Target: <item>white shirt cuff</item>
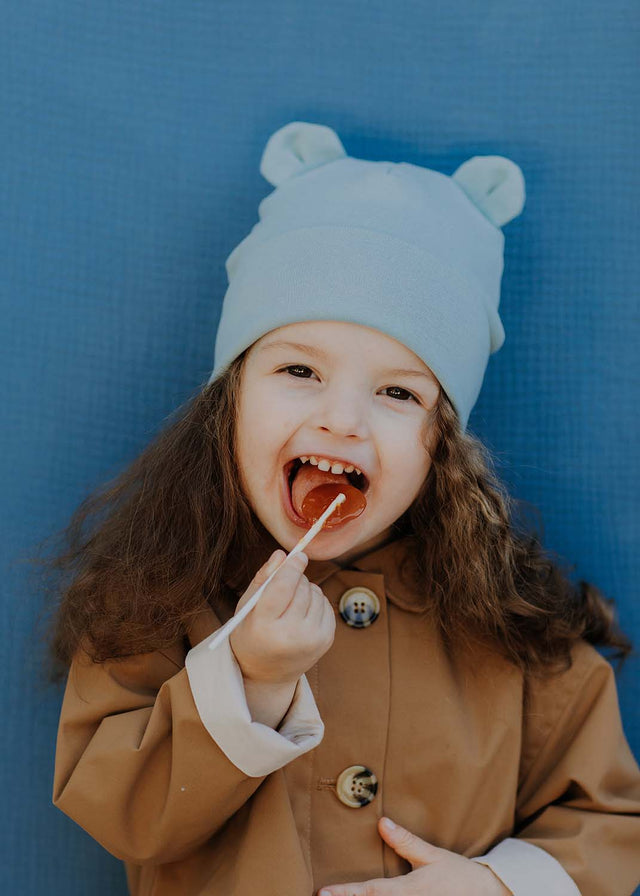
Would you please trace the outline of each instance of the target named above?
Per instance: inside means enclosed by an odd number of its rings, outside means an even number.
[[[506,838],[483,856],[472,858],[477,862],[488,866],[512,892],[514,896],[539,896],[543,893],[547,896],[580,896],[580,892],[573,880],[558,861],[546,851],[525,841],[515,838]]]
[[[247,704],[241,670],[227,638],[212,651],[207,648],[214,633],[187,652],[185,663],[190,686],[197,709],[204,726],[229,760],[248,776],[262,777],[280,768],[319,744],[324,736],[324,726],[306,676],[302,675],[297,684],[292,703],[277,731],[261,723],[253,721]]]

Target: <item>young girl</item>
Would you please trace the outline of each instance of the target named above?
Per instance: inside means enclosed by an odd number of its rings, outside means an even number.
[[[501,896],[625,896],[640,882],[640,773],[623,734],[612,667],[591,645],[631,649],[597,590],[583,582],[575,588],[546,556],[536,536],[516,531],[510,498],[493,472],[487,450],[465,429],[489,359],[505,339],[498,311],[503,258],[502,226],[522,211],[525,187],[520,169],[504,157],[473,157],[450,177],[416,165],[350,159],[331,128],[294,121],[269,138],[260,171],[277,188],[260,204],[260,221],[226,260],[230,281],[217,334],[215,368],[205,388],[113,484],[82,502],[69,529],[69,547],[56,563],[72,571],[55,621],[55,655],[69,671],[57,742],[54,802],[126,865],[129,890],[137,896]],[[253,611],[215,651],[208,649],[213,633],[241,607],[308,529],[301,503],[312,488],[327,480],[360,488],[367,506],[358,518],[321,531],[302,554],[282,564]],[[96,514],[90,533],[81,529]]]

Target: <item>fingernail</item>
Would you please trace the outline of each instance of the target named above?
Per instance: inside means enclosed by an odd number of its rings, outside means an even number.
[[[327,889],[323,889],[319,891],[318,896],[332,896],[331,891]]]
[[[396,827],[396,824],[388,818],[384,817],[381,822],[384,828],[389,831],[393,831]]]

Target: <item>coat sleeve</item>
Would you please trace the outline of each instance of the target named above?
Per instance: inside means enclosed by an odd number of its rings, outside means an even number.
[[[231,761],[214,737],[215,731],[209,720],[206,727],[198,711],[184,658],[184,648],[97,664],[80,652],[72,663],[63,701],[58,732],[54,778],[53,803],[74,820],[116,857],[138,865],[172,862],[182,858],[210,838],[252,796],[272,768],[262,761],[262,774],[248,774]],[[322,738],[322,722],[296,746],[286,736],[289,724],[300,735],[300,689],[280,727],[283,735],[252,721],[244,701],[228,702],[228,712],[239,715],[234,722],[238,736],[259,745],[265,737],[289,746],[274,752],[273,770],[313,746]],[[200,658],[199,675],[204,676],[208,659],[211,663],[211,681],[224,672],[221,653],[195,649]],[[221,730],[225,728],[224,710],[217,709],[215,725]],[[220,694],[226,693],[229,682],[220,678],[215,682]],[[210,705],[216,689],[209,689]]]
[[[302,675],[297,684],[291,705],[276,730],[252,720],[245,694],[242,673],[227,638],[212,652],[208,646],[216,632],[191,649],[185,660],[191,689],[201,720],[211,736],[229,759],[248,776],[262,777],[274,771],[316,746],[323,737],[324,727],[306,676]]]
[[[572,650],[572,669],[544,681],[528,681],[525,698],[522,755],[514,837],[544,850],[560,863],[575,882],[581,896],[621,896],[632,894],[640,879],[640,772],[623,732],[613,668],[591,645],[579,640]]]

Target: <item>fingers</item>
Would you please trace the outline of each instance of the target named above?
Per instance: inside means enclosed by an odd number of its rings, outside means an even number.
[[[304,615],[313,623],[320,621],[322,614],[322,610],[325,598],[323,593],[320,587],[314,583],[310,583],[310,599]]]
[[[286,617],[289,622],[298,623],[305,619],[314,599],[314,586],[303,576],[300,580],[292,599],[285,610],[279,618]]]
[[[384,816],[378,823],[378,830],[382,838],[401,856],[409,861],[414,869],[437,861],[448,855],[448,851],[429,843],[403,827],[394,823]]]
[[[290,622],[300,623],[304,621],[310,628],[317,631],[321,626],[324,605],[328,603],[320,587],[314,583],[310,582],[303,577],[300,581],[294,597],[283,614]]]
[[[256,589],[265,582],[268,578],[282,563],[286,556],[285,552],[279,548],[278,550],[274,551],[268,561],[259,569],[254,578],[253,583]]]
[[[267,561],[255,574],[251,582],[237,603],[235,611],[236,613],[242,608],[267,580],[271,574],[275,572],[285,559],[286,555],[284,551],[280,550],[276,550]]]
[[[267,586],[255,609],[261,608],[261,614],[271,616],[280,616],[285,612],[292,601],[308,563],[308,557],[302,552],[286,560],[278,570]]]
[[[318,594],[312,603],[306,618],[310,626],[316,631],[325,633],[327,640],[327,651],[333,643],[336,631],[336,615],[334,610],[320,588],[316,585],[318,589]]]
[[[319,634],[326,643],[325,652],[333,642],[335,631],[335,614],[331,605],[318,585],[309,581],[304,574],[308,561],[307,555],[302,552],[288,559],[280,566],[267,586],[254,611],[256,623],[268,623],[279,620],[295,626],[304,625],[304,629],[317,644]]]

